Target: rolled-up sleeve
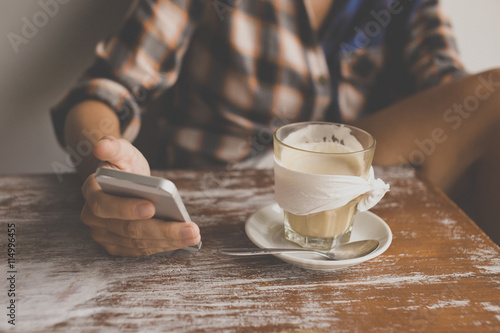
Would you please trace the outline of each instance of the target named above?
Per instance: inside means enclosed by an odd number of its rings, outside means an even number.
[[[416,2],[409,20],[409,42],[406,46],[404,52],[404,61],[408,69],[409,74],[414,78],[416,84],[416,88],[420,90],[444,83],[467,74],[460,59],[456,42],[449,19],[443,12],[437,0],[422,0]]]
[[[139,132],[141,121],[141,109],[175,83],[181,69],[183,57],[187,49],[192,35],[201,17],[206,2],[202,0],[141,0],[124,23],[118,34],[97,45],[95,62],[82,76],[73,88],[69,90],[59,103],[52,108],[51,115],[56,134],[60,144],[64,146],[64,125],[67,114],[71,107],[85,100],[97,100],[109,106],[118,116],[123,137],[132,142]]]

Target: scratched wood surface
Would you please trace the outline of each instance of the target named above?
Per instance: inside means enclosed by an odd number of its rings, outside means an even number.
[[[309,271],[285,263],[273,257],[238,258],[221,256],[214,252],[219,247],[249,247],[253,245],[244,232],[244,223],[253,212],[273,201],[273,177],[271,171],[179,171],[155,172],[176,182],[192,218],[200,224],[204,245],[202,251],[194,254],[178,251],[170,255],[163,254],[136,258],[111,257],[92,241],[88,229],[78,221],[82,202],[79,182],[74,175],[66,175],[60,183],[54,175],[0,176],[0,247],[3,271],[7,271],[7,223],[16,223],[16,330],[20,332],[134,332],[368,332],[500,332],[500,249],[443,194],[409,170],[402,168],[378,168],[376,174],[391,184],[391,190],[373,211],[387,222],[393,233],[393,244],[383,255],[357,266],[334,272]],[[15,330],[7,321],[7,280],[2,278],[0,294],[0,331]]]

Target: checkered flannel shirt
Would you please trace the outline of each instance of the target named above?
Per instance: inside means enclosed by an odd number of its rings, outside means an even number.
[[[192,167],[207,163],[230,163],[257,155],[272,145],[272,131],[278,126],[291,122],[314,120],[340,121],[350,123],[399,99],[418,90],[449,81],[464,74],[449,22],[442,13],[436,0],[336,0],[321,30],[313,30],[306,0],[164,0],[145,0],[139,2],[118,33],[97,46],[95,62],[51,112],[58,138],[63,145],[64,118],[72,105],[87,99],[99,100],[110,106],[119,117],[123,137],[131,141],[137,136],[141,125],[141,114],[151,103],[166,92],[170,97],[161,110],[161,118],[156,124],[164,135],[165,153],[170,152],[168,167]]]

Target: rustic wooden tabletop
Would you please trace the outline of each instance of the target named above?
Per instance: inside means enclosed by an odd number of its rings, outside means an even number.
[[[272,257],[238,258],[218,255],[215,250],[221,247],[255,247],[246,235],[244,225],[249,216],[260,208],[273,202],[273,176],[271,171],[168,171],[154,173],[173,180],[179,189],[192,218],[200,225],[203,239],[203,250],[193,254],[183,251],[146,257],[111,257],[91,240],[89,230],[78,220],[82,204],[79,181],[75,175],[64,175],[62,183],[53,175],[0,176],[0,249],[4,276],[0,285],[1,331],[38,332],[62,331],[67,332],[289,332],[500,332],[500,249],[461,211],[442,193],[426,181],[417,177],[413,170],[402,168],[378,168],[375,174],[391,184],[391,191],[372,211],[386,221],[393,233],[393,242],[385,254],[358,265],[332,272],[305,270]],[[15,254],[7,249],[15,243]]]

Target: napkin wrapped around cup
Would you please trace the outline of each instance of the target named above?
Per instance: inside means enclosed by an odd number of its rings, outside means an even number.
[[[275,179],[275,200],[281,208],[295,215],[306,215],[339,208],[345,205],[356,198],[361,197],[357,207],[358,211],[365,211],[376,205],[391,187],[379,178],[375,179],[373,167],[370,168],[368,178],[366,181],[363,177],[340,175],[327,175],[306,173],[290,169],[283,166],[275,159],[274,167]]]

